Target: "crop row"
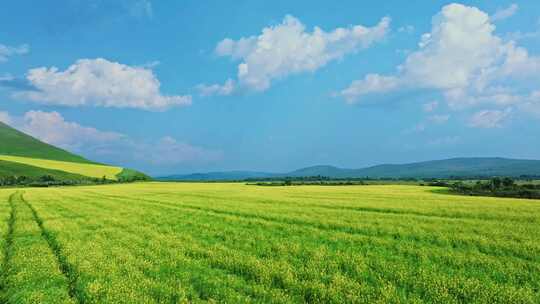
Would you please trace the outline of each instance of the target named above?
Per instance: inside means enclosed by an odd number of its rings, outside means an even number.
[[[14,192],[7,199],[3,197],[3,214],[5,218],[6,209],[5,205],[9,206],[9,217],[7,221],[7,227],[3,225],[3,255],[0,298],[7,303],[75,303],[69,293],[68,279],[61,271],[57,257],[50,246],[37,220],[36,215],[29,204],[23,198],[21,192]]]
[[[466,302],[503,303],[538,303],[540,272],[539,241],[533,236],[540,233],[538,204],[516,200],[480,199],[437,194],[418,187],[354,187],[339,191],[333,187],[296,187],[285,191],[278,188],[264,189],[232,184],[146,184],[63,189],[39,189],[24,195],[42,219],[44,228],[54,235],[67,261],[79,274],[76,280],[88,303],[173,302],[189,301],[264,302],[433,302],[456,303]]]

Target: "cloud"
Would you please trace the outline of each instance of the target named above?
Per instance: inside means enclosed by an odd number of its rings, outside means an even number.
[[[15,56],[16,55],[20,55],[27,54],[29,51],[29,46],[25,44],[21,45],[17,47],[9,46],[2,44],[0,44],[0,63],[8,61],[9,57]]]
[[[439,105],[439,102],[437,101],[434,101],[423,104],[422,107],[423,111],[427,113],[435,111]]]
[[[367,74],[363,80],[359,80],[353,81],[351,85],[347,88],[342,91],[340,95],[344,97],[349,103],[355,103],[357,100],[357,96],[391,91],[400,86],[400,79],[392,76],[384,76],[376,74]]]
[[[42,67],[29,70],[25,79],[36,89],[27,91],[20,91],[14,94],[16,98],[29,100],[50,105],[75,106],[94,106],[124,108],[135,108],[147,110],[164,110],[173,106],[185,106],[191,104],[191,95],[181,96],[177,95],[165,96],[160,91],[160,83],[152,70],[142,67],[133,67],[100,58],[96,59],[81,59],[63,71],[55,67]]]
[[[8,125],[12,123],[11,117],[8,112],[0,111],[0,122],[5,123],[3,124],[8,124]]]
[[[370,94],[376,93],[380,94],[398,90],[411,89],[435,90],[441,93],[450,107],[454,109],[460,109],[482,104],[505,106],[521,103],[533,87],[539,85],[532,80],[540,76],[540,57],[531,56],[525,48],[517,46],[514,41],[505,41],[494,34],[495,27],[490,21],[489,15],[477,8],[456,4],[451,4],[442,8],[441,12],[433,17],[431,32],[423,34],[417,49],[408,55],[404,63],[398,66],[394,75],[369,74],[362,79],[354,81],[337,95],[341,96],[349,103],[360,102]],[[374,86],[375,80],[386,85]]]
[[[85,127],[73,122],[65,121],[62,115],[57,112],[29,111],[24,114],[22,124],[17,126],[20,130],[33,136],[47,143],[65,148],[71,150],[76,150],[88,145],[100,144],[106,142],[114,142],[123,138],[123,135],[115,132],[103,132],[91,127]]]
[[[264,28],[258,36],[243,37],[235,41],[228,38],[223,40],[216,45],[215,53],[219,56],[229,57],[233,60],[242,62],[237,66],[237,78],[234,90],[240,88],[252,91],[263,91],[269,88],[273,80],[285,78],[290,75],[315,71],[332,61],[338,60],[349,54],[369,47],[374,43],[383,40],[389,31],[390,18],[386,17],[381,19],[379,23],[373,27],[367,27],[360,25],[350,26],[346,28],[337,28],[329,32],[327,32],[316,26],[311,32],[306,31],[306,26],[293,16],[287,15],[282,23],[274,26]],[[215,94],[223,94],[225,85],[205,85],[201,87],[203,93],[215,92]],[[233,90],[228,90],[227,94],[231,94]],[[210,91],[206,88],[215,88]]]
[[[498,128],[502,127],[503,123],[509,118],[511,110],[500,111],[502,110],[483,110],[475,113],[469,120],[469,126],[476,128]]]
[[[160,166],[164,167],[182,164],[203,163],[217,161],[223,158],[223,152],[192,145],[169,136],[150,141],[138,140],[117,132],[104,131],[91,127],[81,125],[75,122],[67,121],[59,112],[29,111],[20,117],[12,116],[6,112],[0,112],[0,120],[24,132],[45,142],[71,151],[76,153],[80,153],[93,159],[119,164],[144,164],[152,166]]]
[[[230,95],[234,92],[235,88],[235,83],[232,79],[228,79],[223,85],[216,84],[210,85],[201,84],[196,87],[199,92],[200,96],[215,96],[213,95],[223,96]]]
[[[503,9],[499,9],[491,16],[490,21],[495,22],[507,19],[511,17],[515,14],[516,14],[519,8],[519,7],[516,3],[512,4],[508,7]]]

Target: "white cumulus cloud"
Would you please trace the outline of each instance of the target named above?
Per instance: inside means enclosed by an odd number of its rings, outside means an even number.
[[[409,54],[404,63],[398,66],[394,75],[369,74],[362,79],[354,81],[339,93],[348,103],[359,102],[370,93],[383,93],[405,89],[426,89],[439,91],[452,109],[459,109],[481,104],[489,104],[499,106],[508,106],[522,102],[536,84],[531,80],[540,77],[540,57],[530,55],[526,49],[516,45],[515,41],[505,41],[494,33],[495,28],[488,14],[476,8],[459,4],[451,4],[443,7],[440,13],[433,17],[431,31],[422,35],[417,49]],[[374,86],[375,80],[385,80],[378,82],[386,85]]]
[[[226,56],[241,63],[237,66],[237,77],[235,89],[241,88],[253,91],[263,91],[269,88],[273,80],[283,78],[289,75],[315,71],[332,61],[343,58],[346,54],[353,53],[370,46],[374,43],[382,40],[389,31],[390,21],[388,17],[382,18],[378,24],[372,27],[367,27],[360,25],[356,25],[345,28],[337,28],[328,32],[316,26],[311,32],[306,30],[306,26],[297,18],[287,15],[282,23],[274,26],[264,28],[258,36],[243,37],[237,40],[225,39],[218,43],[215,51],[218,56]],[[205,85],[200,87],[202,93],[207,94],[211,92],[224,95],[232,93],[233,90],[225,90],[226,85]]]
[[[376,74],[367,74],[364,79],[360,80],[353,81],[351,85],[347,88],[342,91],[341,94],[349,103],[353,103],[357,101],[357,96],[361,96],[371,94],[385,92],[393,90],[400,86],[401,79],[391,76],[384,76]]]
[[[27,111],[23,116],[22,123],[17,126],[20,130],[33,136],[47,143],[71,150],[76,150],[87,145],[91,145],[100,144],[106,142],[113,142],[122,139],[124,135],[117,133],[100,131],[94,128],[82,126],[77,123],[66,121],[59,112]]]
[[[15,97],[51,105],[76,106],[95,106],[125,108],[135,108],[147,110],[163,110],[173,106],[185,106],[191,104],[191,96],[185,96],[173,95],[169,96],[163,95],[160,91],[161,84],[151,69],[140,67],[133,67],[99,58],[97,59],[81,59],[63,71],[55,67],[42,67],[29,70],[26,77],[29,84],[33,86],[35,90],[24,91],[15,93]]]

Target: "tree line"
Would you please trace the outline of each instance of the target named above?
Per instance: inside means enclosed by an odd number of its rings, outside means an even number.
[[[31,177],[23,175],[15,176],[17,175],[7,175],[5,176],[0,176],[0,187],[42,187],[61,186],[84,185],[109,184],[116,183],[125,183],[146,180],[150,179],[147,177],[142,175],[124,176],[119,176],[117,180],[108,179],[104,176],[101,178],[92,178],[90,177],[78,179],[72,179],[58,178],[52,175],[44,175],[37,177]]]
[[[449,187],[450,191],[456,193],[467,195],[478,196],[514,197],[517,198],[540,199],[540,184],[526,183],[517,183],[514,179],[507,177],[496,177],[486,181],[466,182],[460,181],[452,183],[438,182],[431,183],[431,185],[438,186],[444,186]]]

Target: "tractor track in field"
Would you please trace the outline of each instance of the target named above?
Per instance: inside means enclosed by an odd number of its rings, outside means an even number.
[[[19,192],[20,200],[31,210],[34,220],[39,227],[41,231],[42,236],[46,241],[51,250],[55,256],[61,272],[66,278],[68,282],[68,292],[70,297],[77,303],[83,304],[87,302],[85,292],[82,288],[79,287],[78,281],[79,275],[76,269],[67,259],[62,250],[61,246],[54,235],[45,228],[43,219],[39,215],[30,202],[25,199],[22,193]]]
[[[3,250],[4,252],[2,263],[0,266],[1,271],[0,278],[0,303],[8,303],[4,296],[6,286],[6,282],[9,269],[10,260],[12,255],[12,251],[14,235],[14,230],[16,219],[16,214],[17,212],[13,200],[15,196],[19,192],[15,192],[9,196],[8,201],[11,210],[10,212],[10,216],[8,220],[8,230],[5,236],[5,242]]]

